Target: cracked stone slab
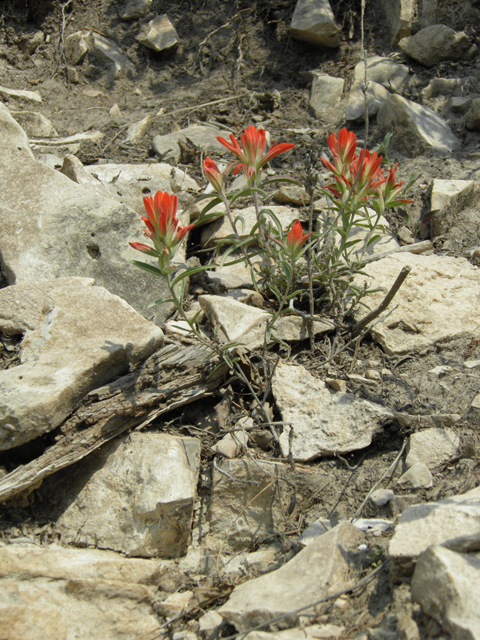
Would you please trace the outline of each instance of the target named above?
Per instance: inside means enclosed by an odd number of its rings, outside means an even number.
[[[144,319],[128,304],[102,287],[93,286],[94,280],[85,278],[61,278],[57,280],[14,285],[0,290],[0,330],[10,334],[25,333],[20,352],[21,365],[0,371],[0,450],[9,449],[29,441],[59,426],[78,405],[83,396],[93,389],[128,371],[129,363],[139,363],[163,344],[163,334],[160,328]]]
[[[412,600],[420,604],[424,612],[436,619],[444,629],[450,633],[452,638],[460,640],[478,640],[480,636],[480,555],[476,553],[463,555],[440,546],[434,546],[422,553],[418,560],[412,582]]]
[[[288,457],[290,450],[290,431],[293,426],[293,439],[291,443],[291,452],[295,460],[306,461],[337,452],[345,453],[369,446],[375,433],[379,431],[384,423],[394,417],[390,410],[347,393],[333,391],[325,382],[313,376],[302,366],[279,364],[275,371],[272,388],[276,403],[284,422],[292,424],[286,425],[279,439],[283,457]]]
[[[444,499],[437,502],[423,503],[409,507],[404,510],[389,546],[389,555],[392,579],[396,580],[412,573],[418,557],[432,545],[441,545],[457,552],[468,552],[480,549],[480,486],[463,494]]]
[[[68,506],[57,523],[64,542],[85,545],[93,545],[101,549],[109,549],[125,553],[131,556],[152,557],[174,557],[182,555],[186,552],[190,535],[200,462],[200,441],[193,438],[178,438],[162,433],[134,433],[116,440],[104,447],[76,468],[71,474]]]
[[[406,99],[398,95],[390,95],[378,111],[377,120],[381,131],[386,132],[393,128],[392,144],[400,151],[411,157],[430,151],[443,155],[449,154],[460,146],[460,141],[455,135],[445,120],[431,109]]]
[[[122,297],[140,313],[159,324],[163,323],[171,311],[171,305],[159,305],[153,310],[147,306],[154,300],[167,296],[167,289],[160,279],[129,264],[129,259],[139,259],[139,254],[128,245],[128,241],[143,241],[142,222],[132,209],[108,197],[102,197],[35,159],[29,146],[27,136],[7,110],[0,109],[0,132],[2,139],[2,155],[0,161],[0,184],[9,184],[9,189],[3,189],[0,207],[0,252],[3,269],[10,285],[67,276],[93,277],[97,284]]]
[[[129,640],[138,634],[150,637],[158,632],[159,624],[154,606],[166,561],[124,558],[118,553],[88,549],[67,549],[52,545],[46,548],[35,545],[24,545],[17,544],[0,547],[0,625],[2,637],[35,640],[89,640],[96,637],[105,640]]]
[[[344,588],[351,584],[358,574],[357,557],[359,545],[365,541],[364,535],[353,525],[343,522],[301,551],[291,560],[279,569],[235,587],[229,599],[218,611],[228,622],[242,632],[269,621],[278,616],[285,615],[284,619],[278,623],[281,628],[295,625],[298,621],[299,615],[296,610]],[[322,609],[321,605],[314,608],[317,616]]]
[[[371,329],[371,334],[382,346],[388,355],[399,355],[414,350],[422,350],[438,342],[447,340],[465,332],[480,333],[480,317],[478,313],[478,300],[480,296],[480,270],[465,259],[433,255],[419,255],[398,253],[366,266],[365,270],[374,286],[381,288],[378,292],[368,296],[366,300],[371,309],[376,308],[381,302],[404,266],[410,265],[412,270],[396,295],[391,306],[393,310],[386,320]],[[365,280],[365,276],[359,276],[355,283],[361,285]],[[357,320],[366,314],[365,309],[358,312]]]

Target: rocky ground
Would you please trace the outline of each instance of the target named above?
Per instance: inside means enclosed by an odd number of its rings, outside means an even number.
[[[0,8],[0,259],[0,637],[8,639],[82,638],[248,638],[252,640],[316,638],[372,639],[480,638],[480,469],[479,464],[480,266],[480,60],[477,47],[480,9],[466,0],[366,1],[365,32],[369,126],[365,132],[360,2],[339,0],[196,1],[9,0]],[[250,124],[265,128],[273,141],[295,143],[294,151],[271,162],[270,173],[288,173],[303,182],[313,172],[323,186],[329,177],[319,158],[328,155],[326,136],[346,125],[373,149],[392,131],[387,157],[400,163],[399,178],[417,174],[410,207],[390,212],[372,254],[393,253],[367,263],[365,277],[380,289],[368,299],[376,308],[404,265],[412,268],[386,319],[328,363],[333,335],[326,314],[317,325],[313,355],[300,317],[286,316],[277,330],[290,349],[282,349],[265,403],[272,424],[262,424],[251,393],[264,394],[266,364],[260,352],[269,302],[254,292],[246,271],[213,268],[190,283],[189,302],[208,332],[221,324],[227,338],[242,345],[242,365],[250,390],[174,326],[169,305],[147,306],[163,294],[159,281],[129,265],[128,241],[141,240],[142,195],[167,190],[177,194],[182,211],[204,190],[202,161],[206,154],[228,162],[216,135],[238,135]],[[210,261],[216,241],[228,233],[222,219],[192,231],[182,259]],[[306,221],[305,192],[271,191],[273,209],[287,227],[296,218]],[[181,213],[182,225],[199,218],[198,206]],[[320,218],[326,202],[318,195],[313,211]],[[240,201],[246,223],[250,224],[247,202]]]

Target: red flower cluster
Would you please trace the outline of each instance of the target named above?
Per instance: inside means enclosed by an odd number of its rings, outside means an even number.
[[[231,133],[230,136],[231,143],[221,137],[217,137],[218,141],[235,155],[240,161],[233,169],[234,176],[242,170],[249,180],[255,183],[260,174],[262,167],[274,158],[286,151],[291,149],[296,145],[289,143],[273,143],[268,152],[264,154],[266,146],[266,135],[263,129],[257,129],[252,125],[246,129],[240,138],[240,144]]]
[[[178,247],[187,234],[194,226],[193,224],[183,228],[179,225],[179,221],[176,217],[178,197],[165,192],[158,191],[154,196],[143,197],[147,216],[141,218],[146,225],[144,233],[153,243],[154,247],[138,242],[129,242],[133,248],[158,258],[162,268],[168,266]]]
[[[372,153],[368,150],[362,150],[357,156],[357,139],[355,134],[344,128],[339,132],[338,139],[333,133],[326,139],[333,156],[333,163],[322,158],[322,162],[334,175],[335,183],[325,187],[337,198],[345,202],[354,184],[355,186],[352,198],[355,202],[365,201],[370,197],[379,197],[383,209],[388,206],[392,207],[413,202],[414,201],[398,198],[404,185],[404,181],[395,183],[395,174],[398,164],[391,168],[387,179],[385,178],[384,169],[380,166],[384,156],[378,156],[376,152]]]

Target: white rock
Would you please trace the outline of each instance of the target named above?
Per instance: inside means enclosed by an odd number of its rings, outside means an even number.
[[[332,529],[331,523],[328,519],[324,518],[319,518],[306,528],[301,535],[298,540],[300,544],[307,546]]]
[[[433,546],[421,554],[417,562],[412,582],[412,600],[420,605],[426,614],[436,619],[444,629],[450,633],[452,638],[460,640],[478,640],[480,636],[480,558],[478,553],[462,555],[440,546]]]
[[[230,459],[235,458],[243,451],[248,444],[248,434],[244,431],[235,431],[235,433],[229,433],[216,443],[211,449],[217,453],[219,453],[226,458]]]
[[[290,32],[293,38],[312,44],[328,47],[338,47],[340,43],[339,30],[335,23],[334,16],[330,4],[328,0],[298,0],[295,9],[290,27]]]
[[[121,8],[119,8],[119,17],[123,20],[127,21],[132,20],[139,18],[144,17],[150,8],[153,0],[127,0]]]
[[[186,611],[194,595],[192,591],[182,591],[184,592],[174,593],[169,596],[158,605],[158,610],[159,614],[167,618],[171,618],[181,614]]]
[[[132,123],[127,129],[127,134],[124,140],[124,142],[133,144],[138,142],[146,132],[149,126],[151,120],[150,116],[146,116],[146,117],[139,121]]]
[[[419,555],[432,545],[440,545],[459,552],[466,552],[477,549],[480,543],[480,486],[465,493],[436,502],[426,503],[412,506],[405,509],[389,546],[389,553],[392,576],[396,578],[412,572],[414,564]]]
[[[289,186],[284,185],[279,188],[278,192],[274,195],[274,199],[281,204],[293,204],[297,206],[305,206],[310,204],[310,195],[306,192],[304,187],[297,186],[293,185]]]
[[[416,16],[417,4],[415,0],[382,0],[386,20],[392,39],[392,45],[396,45],[400,39],[411,34],[413,22]]]
[[[339,638],[345,633],[345,628],[334,624],[326,624],[322,625],[316,624],[307,627],[302,624],[301,626],[282,631],[276,631],[271,633],[259,631],[250,632],[245,638],[249,640],[315,640],[319,639],[330,640],[333,638]]]
[[[480,130],[480,99],[475,97],[472,101],[469,109],[465,116],[465,124],[468,130]]]
[[[80,63],[88,51],[89,49],[89,41],[88,37],[89,33],[86,29],[82,31],[76,32],[68,36],[65,40],[65,57],[68,64],[73,65]]]
[[[189,541],[200,461],[200,442],[192,438],[176,438],[166,434],[135,432],[106,445],[92,462],[90,468],[78,472],[76,479],[81,489],[75,491],[75,498],[59,519],[57,524],[65,542],[80,544],[93,544],[99,548],[115,550],[132,556],[153,557],[172,557],[185,554]]]
[[[251,349],[261,347],[265,340],[265,329],[272,315],[260,309],[237,301],[229,297],[213,295],[202,295],[197,298],[212,324],[216,329],[219,339],[222,343],[233,342]],[[276,321],[272,331],[278,339],[288,342],[307,339],[308,333],[306,321],[302,318],[297,316],[283,316]],[[315,335],[330,330],[332,325],[320,322],[314,322],[313,330]]]
[[[11,111],[11,113],[14,118],[22,127],[30,138],[59,136],[50,120],[40,113],[31,111]]]
[[[350,89],[346,112],[346,120],[352,122],[359,120],[365,117],[365,97],[363,89],[364,85],[364,81],[356,81]],[[377,114],[380,108],[384,103],[390,94],[388,90],[383,86],[369,80],[366,92],[369,118]]]
[[[404,38],[399,42],[399,47],[408,55],[426,66],[431,67],[444,60],[470,60],[477,54],[477,47],[473,45],[465,33],[459,33],[443,24],[436,25],[432,25],[418,31],[415,35]]]
[[[126,76],[132,78],[136,73],[136,68],[132,61],[123,53],[121,49],[114,40],[105,37],[94,31],[90,31],[87,37],[90,61],[96,61],[102,66],[107,67],[113,79],[115,79]]]
[[[152,309],[148,307],[154,294],[156,298],[166,297],[167,291],[161,279],[128,265],[128,259],[140,259],[139,252],[128,247],[128,241],[143,241],[142,223],[132,210],[109,198],[102,198],[35,159],[29,147],[27,137],[16,121],[6,111],[0,110],[0,132],[2,140],[2,162],[0,166],[0,183],[11,185],[4,193],[0,205],[0,248],[3,266],[9,284],[32,282],[65,276],[79,275],[94,278],[97,284],[122,297],[141,313],[161,324],[170,313],[171,305],[161,305]]]
[[[323,455],[331,455],[336,451],[343,453],[367,447],[371,442],[373,435],[381,429],[382,424],[392,418],[392,413],[388,409],[356,397],[348,393],[332,392],[323,381],[313,376],[302,366],[279,364],[276,369],[272,387],[276,403],[284,422],[292,424],[294,432],[292,447],[292,454],[295,459],[303,461],[311,460]],[[289,439],[290,427],[286,425],[280,439],[282,454],[286,458],[289,454]]]
[[[159,623],[154,607],[157,590],[162,581],[163,564],[157,560],[127,559],[116,553],[107,551],[70,549],[29,545],[8,545],[0,548],[0,615],[2,622],[2,634],[7,638],[23,638],[31,640],[61,639],[70,640],[90,640],[94,638],[113,640],[132,638],[137,634],[150,637],[159,633]]]
[[[154,136],[152,143],[152,148],[154,152],[161,156],[162,160],[179,160],[181,153],[180,147],[178,143],[180,139],[183,143],[187,143],[187,138],[202,151],[209,153],[217,153],[220,151],[226,151],[225,147],[216,140],[218,136],[230,141],[230,132],[213,126],[203,125],[193,125],[185,129],[168,134]]]
[[[291,560],[279,569],[235,587],[228,601],[217,611],[240,631],[245,631],[259,624],[264,623],[279,615],[285,615],[279,626],[292,626],[296,624],[300,615],[294,610],[315,602],[325,596],[345,588],[356,575],[358,571],[355,561],[358,546],[364,542],[364,535],[348,523],[342,523],[302,550]],[[315,607],[316,616],[325,608],[326,604]]]
[[[158,191],[167,191],[176,195],[179,200],[179,207],[186,207],[191,201],[191,192],[198,192],[200,188],[197,182],[192,178],[185,171],[166,163],[161,163],[122,164],[110,163],[102,165],[96,165],[84,166],[85,170],[101,183],[111,196],[119,199],[138,213],[144,214],[143,196],[148,195],[153,195]],[[189,219],[177,213],[183,227],[189,223]],[[122,195],[118,195],[119,190]]]
[[[397,485],[404,485],[407,487],[416,489],[419,488],[431,488],[433,485],[433,477],[427,466],[421,462],[416,462],[397,480]]]
[[[0,450],[15,447],[59,426],[76,407],[85,394],[128,371],[129,363],[137,363],[148,356],[164,342],[161,329],[142,318],[123,300],[100,287],[93,287],[93,280],[84,278],[67,278],[51,281],[11,286],[0,290],[0,330],[13,334],[26,332],[21,349],[21,365],[0,371],[0,409],[1,423],[10,428],[0,427]]]
[[[425,464],[429,469],[433,469],[439,465],[458,455],[460,444],[460,438],[458,434],[451,429],[431,428],[412,434],[409,439],[406,461],[407,467],[411,467],[418,462]]]
[[[393,127],[392,144],[401,151],[410,156],[418,155],[430,150],[442,155],[446,155],[459,147],[460,143],[444,119],[430,109],[408,100],[398,95],[390,95],[378,112],[377,119],[380,129],[386,133]]]
[[[210,610],[199,618],[199,630],[202,632],[212,632],[223,623],[223,617],[214,610]]]
[[[367,59],[367,80],[381,85],[391,92],[400,93],[407,82],[409,77],[409,70],[407,65],[400,64],[387,57],[376,56]],[[355,66],[354,75],[355,84],[359,82],[364,82],[365,68],[365,63],[362,61]]]
[[[17,90],[4,87],[0,86],[0,98],[7,101],[10,99],[15,99],[40,103],[42,102],[42,97],[38,92],[34,92],[26,90]]]
[[[138,36],[136,36],[136,40],[145,46],[158,52],[170,49],[178,43],[178,36],[175,28],[166,14],[163,14],[156,17],[147,24]]]
[[[372,279],[375,287],[380,287],[382,291],[369,295],[366,299],[371,309],[379,305],[399,274],[403,266],[410,265],[412,270],[395,297],[394,304],[398,306],[385,321],[372,328],[372,334],[389,355],[405,353],[414,350],[422,350],[435,343],[468,331],[477,334],[480,330],[480,319],[477,313],[475,302],[480,294],[480,271],[466,260],[434,255],[429,256],[399,253],[366,266],[365,270]],[[358,319],[366,314],[364,310],[358,312]],[[355,280],[359,284],[365,280],[362,276]]]
[[[379,507],[383,506],[389,502],[395,497],[395,493],[389,489],[376,489],[370,496],[370,500],[374,505]]]
[[[340,103],[343,93],[345,81],[341,78],[333,77],[323,73],[314,72],[311,87],[309,105],[315,117],[329,122],[339,120],[341,112],[340,107]]]
[[[435,178],[432,183],[431,194],[431,211],[438,211],[432,218],[430,222],[431,226],[432,237],[447,233],[455,223],[458,216],[464,209],[477,203],[480,196],[480,189],[474,180],[448,180]]]
[[[353,520],[352,524],[357,528],[362,531],[366,532],[368,531],[374,533],[382,533],[394,529],[394,523],[389,520],[374,518],[366,519],[363,518],[359,519]]]

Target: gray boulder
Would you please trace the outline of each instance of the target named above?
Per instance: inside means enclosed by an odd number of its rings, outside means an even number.
[[[315,45],[323,46],[333,48],[340,46],[340,41],[339,30],[335,23],[334,16],[330,4],[328,0],[298,0],[292,19],[290,27],[290,32],[293,38]]]
[[[477,48],[463,32],[455,32],[453,29],[441,24],[429,26],[421,30],[414,35],[400,40],[399,45],[404,52],[411,57],[426,66],[431,67],[444,60],[471,60],[478,52]]]

